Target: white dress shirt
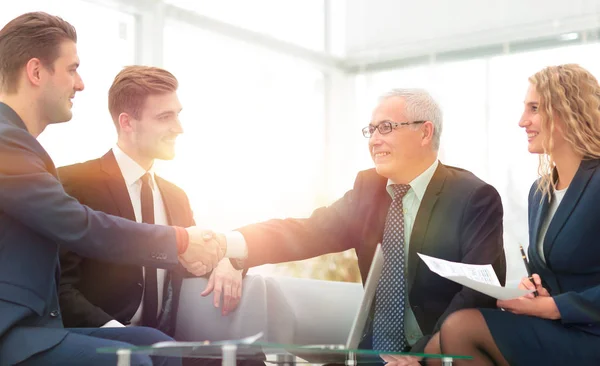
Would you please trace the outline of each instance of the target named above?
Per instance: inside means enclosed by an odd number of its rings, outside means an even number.
[[[115,145],[112,150],[125,182],[132,205],[135,216],[137,222],[142,222],[141,194],[142,176],[147,173],[143,168],[116,145]],[[155,224],[162,225],[169,225],[167,217],[166,211],[161,193],[156,184],[153,166],[148,172],[151,178],[150,183],[153,195],[154,211],[154,216]],[[157,269],[158,301],[158,308],[157,317],[162,309],[163,292],[166,275],[166,270],[162,269]],[[144,291],[139,307],[131,320],[131,326],[140,325],[141,321],[143,306]],[[111,320],[102,327],[116,327],[123,326],[121,323],[115,320]],[[145,277],[145,267],[143,273]]]

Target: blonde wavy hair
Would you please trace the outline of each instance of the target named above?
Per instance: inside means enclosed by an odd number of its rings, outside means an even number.
[[[529,82],[534,86],[540,98],[538,112],[541,118],[541,127],[544,137],[542,142],[544,154],[540,154],[538,190],[542,192],[542,197],[547,196],[551,199],[552,192],[556,187],[556,182],[553,178],[553,172],[555,165],[553,150],[555,142],[552,135],[559,120],[564,138],[574,151],[585,158],[592,159],[600,158],[600,86],[596,78],[587,70],[576,64],[565,64],[561,65],[546,67],[529,78]]]

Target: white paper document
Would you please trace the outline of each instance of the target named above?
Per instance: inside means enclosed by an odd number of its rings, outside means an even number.
[[[418,253],[421,259],[426,263],[430,270],[445,278],[482,293],[500,300],[507,300],[517,298],[533,291],[534,290],[523,290],[516,288],[510,288],[502,287],[491,264],[483,265],[466,264],[448,261],[436,258]]]

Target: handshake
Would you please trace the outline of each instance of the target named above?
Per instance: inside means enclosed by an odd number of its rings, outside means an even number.
[[[212,271],[226,254],[227,248],[227,242],[224,235],[215,233],[213,231],[202,229],[195,226],[186,228],[189,238],[189,243],[187,249],[184,253],[179,255],[179,261],[185,269],[196,276],[201,276]]]

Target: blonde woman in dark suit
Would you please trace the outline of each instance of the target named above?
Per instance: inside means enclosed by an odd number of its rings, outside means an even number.
[[[531,294],[514,300],[498,301],[497,306],[506,309],[472,309],[460,311],[448,317],[441,329],[441,346],[444,353],[451,354],[472,355],[476,365],[509,365],[553,364],[600,365],[600,249],[598,241],[600,237],[600,86],[593,75],[577,64],[547,67],[529,78],[530,85],[525,102],[525,110],[519,124],[527,133],[529,153],[540,154],[540,177],[532,186],[529,196],[529,256],[535,284],[524,277],[519,287],[538,290],[538,297]],[[468,362],[456,359],[457,366]]]

